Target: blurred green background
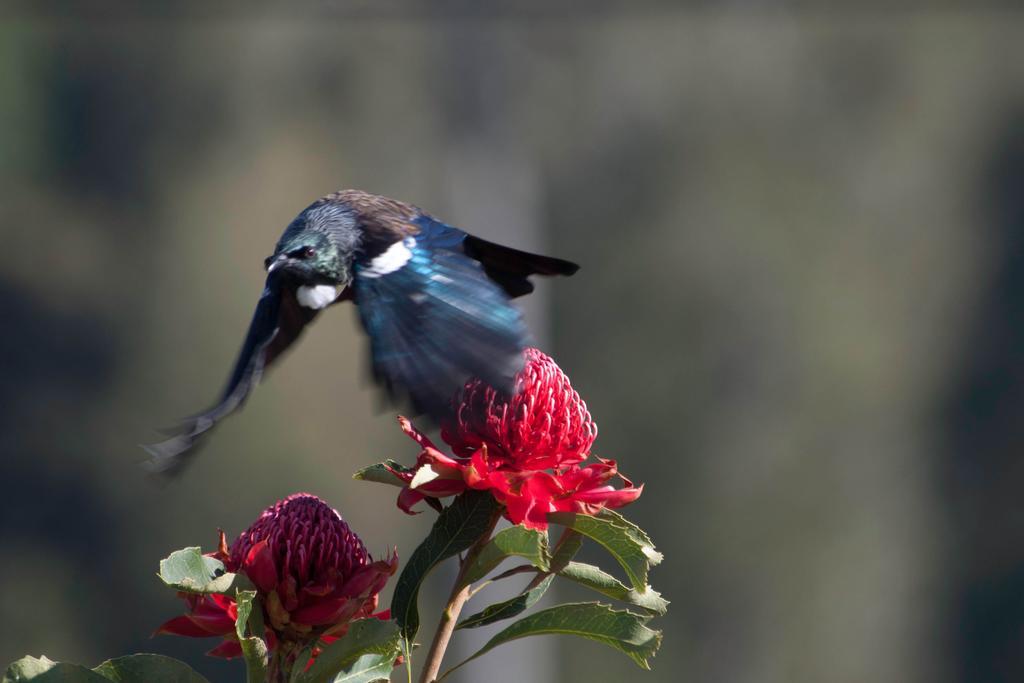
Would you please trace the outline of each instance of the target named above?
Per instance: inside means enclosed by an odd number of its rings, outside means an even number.
[[[327,2],[289,10],[277,5],[105,6],[15,4],[0,9],[0,541],[0,661],[31,653],[92,664],[127,651],[148,650],[184,657],[216,681],[238,680],[241,666],[203,658],[207,642],[146,636],[181,607],[154,577],[157,559],[186,544],[212,546],[218,525],[234,535],[276,498],[305,489],[329,499],[376,554],[395,544],[406,559],[431,520],[399,513],[392,490],[350,480],[353,470],[386,457],[411,461],[417,453],[365,380],[365,345],[351,308],[325,315],[179,482],[157,489],[134,466],[155,429],[206,405],[225,378],[262,285],[262,263],[284,225],[314,198],[338,188],[357,187],[416,203],[448,222],[514,246],[543,250],[584,264],[576,278],[543,284],[527,306],[538,336],[568,372],[602,428],[596,450],[648,488],[628,513],[650,531],[667,557],[651,579],[673,603],[653,673],[640,673],[626,658],[595,644],[566,638],[515,645],[497,673],[483,660],[460,680],[757,682],[994,682],[1024,680],[1024,319],[1024,14],[1010,9],[879,9],[846,2],[815,10],[787,3],[661,4],[496,3],[489,13],[472,3]],[[448,591],[440,575],[427,586],[427,603]]]

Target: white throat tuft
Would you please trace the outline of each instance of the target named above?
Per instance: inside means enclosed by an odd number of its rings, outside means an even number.
[[[304,307],[316,310],[323,309],[335,301],[339,294],[339,288],[333,285],[322,285],[310,286],[302,285],[296,291],[296,298],[299,304]]]

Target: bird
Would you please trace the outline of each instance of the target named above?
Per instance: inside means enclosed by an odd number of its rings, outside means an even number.
[[[329,194],[311,203],[285,228],[271,256],[265,258],[266,282],[237,358],[222,392],[213,407],[186,419],[163,441],[143,446],[150,458],[142,464],[150,472],[173,476],[183,469],[219,422],[241,409],[265,373],[294,343],[323,310],[343,302],[353,302],[368,339],[372,376],[388,397],[439,424],[452,409],[452,399],[470,377],[479,378],[506,394],[513,392],[515,376],[522,368],[530,336],[522,315],[512,300],[534,291],[530,276],[572,276],[580,266],[567,260],[535,254],[487,241],[440,221],[412,204],[350,188]]]

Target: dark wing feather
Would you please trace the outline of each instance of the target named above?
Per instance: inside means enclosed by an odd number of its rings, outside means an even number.
[[[468,234],[463,242],[466,254],[481,262],[488,276],[499,284],[512,298],[531,293],[534,288],[528,277],[534,274],[551,276],[556,275],[572,276],[580,268],[577,264],[561,259],[526,252],[487,241]]]
[[[374,377],[392,395],[407,394],[415,409],[439,420],[451,410],[451,400],[469,377],[477,377],[502,390],[511,391],[515,374],[523,367],[522,351],[528,343],[528,334],[519,310],[511,304],[505,291],[489,278],[482,265],[462,251],[463,232],[434,221],[422,221],[415,239],[405,238],[413,257],[399,270],[374,278],[365,263],[356,265],[355,298],[362,322],[369,336]]]
[[[295,298],[294,288],[288,286],[278,274],[268,276],[265,290],[258,303],[241,350],[219,402],[208,410],[186,419],[177,434],[162,442],[143,446],[152,458],[144,464],[149,471],[165,474],[175,474],[185,465],[217,423],[241,408],[258,383],[265,369],[298,338],[304,328],[316,315],[316,311],[300,306]]]

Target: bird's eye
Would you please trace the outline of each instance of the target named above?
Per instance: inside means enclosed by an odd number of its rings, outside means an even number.
[[[300,247],[288,253],[291,258],[302,259],[307,259],[312,257],[316,254],[316,250],[312,247]]]

